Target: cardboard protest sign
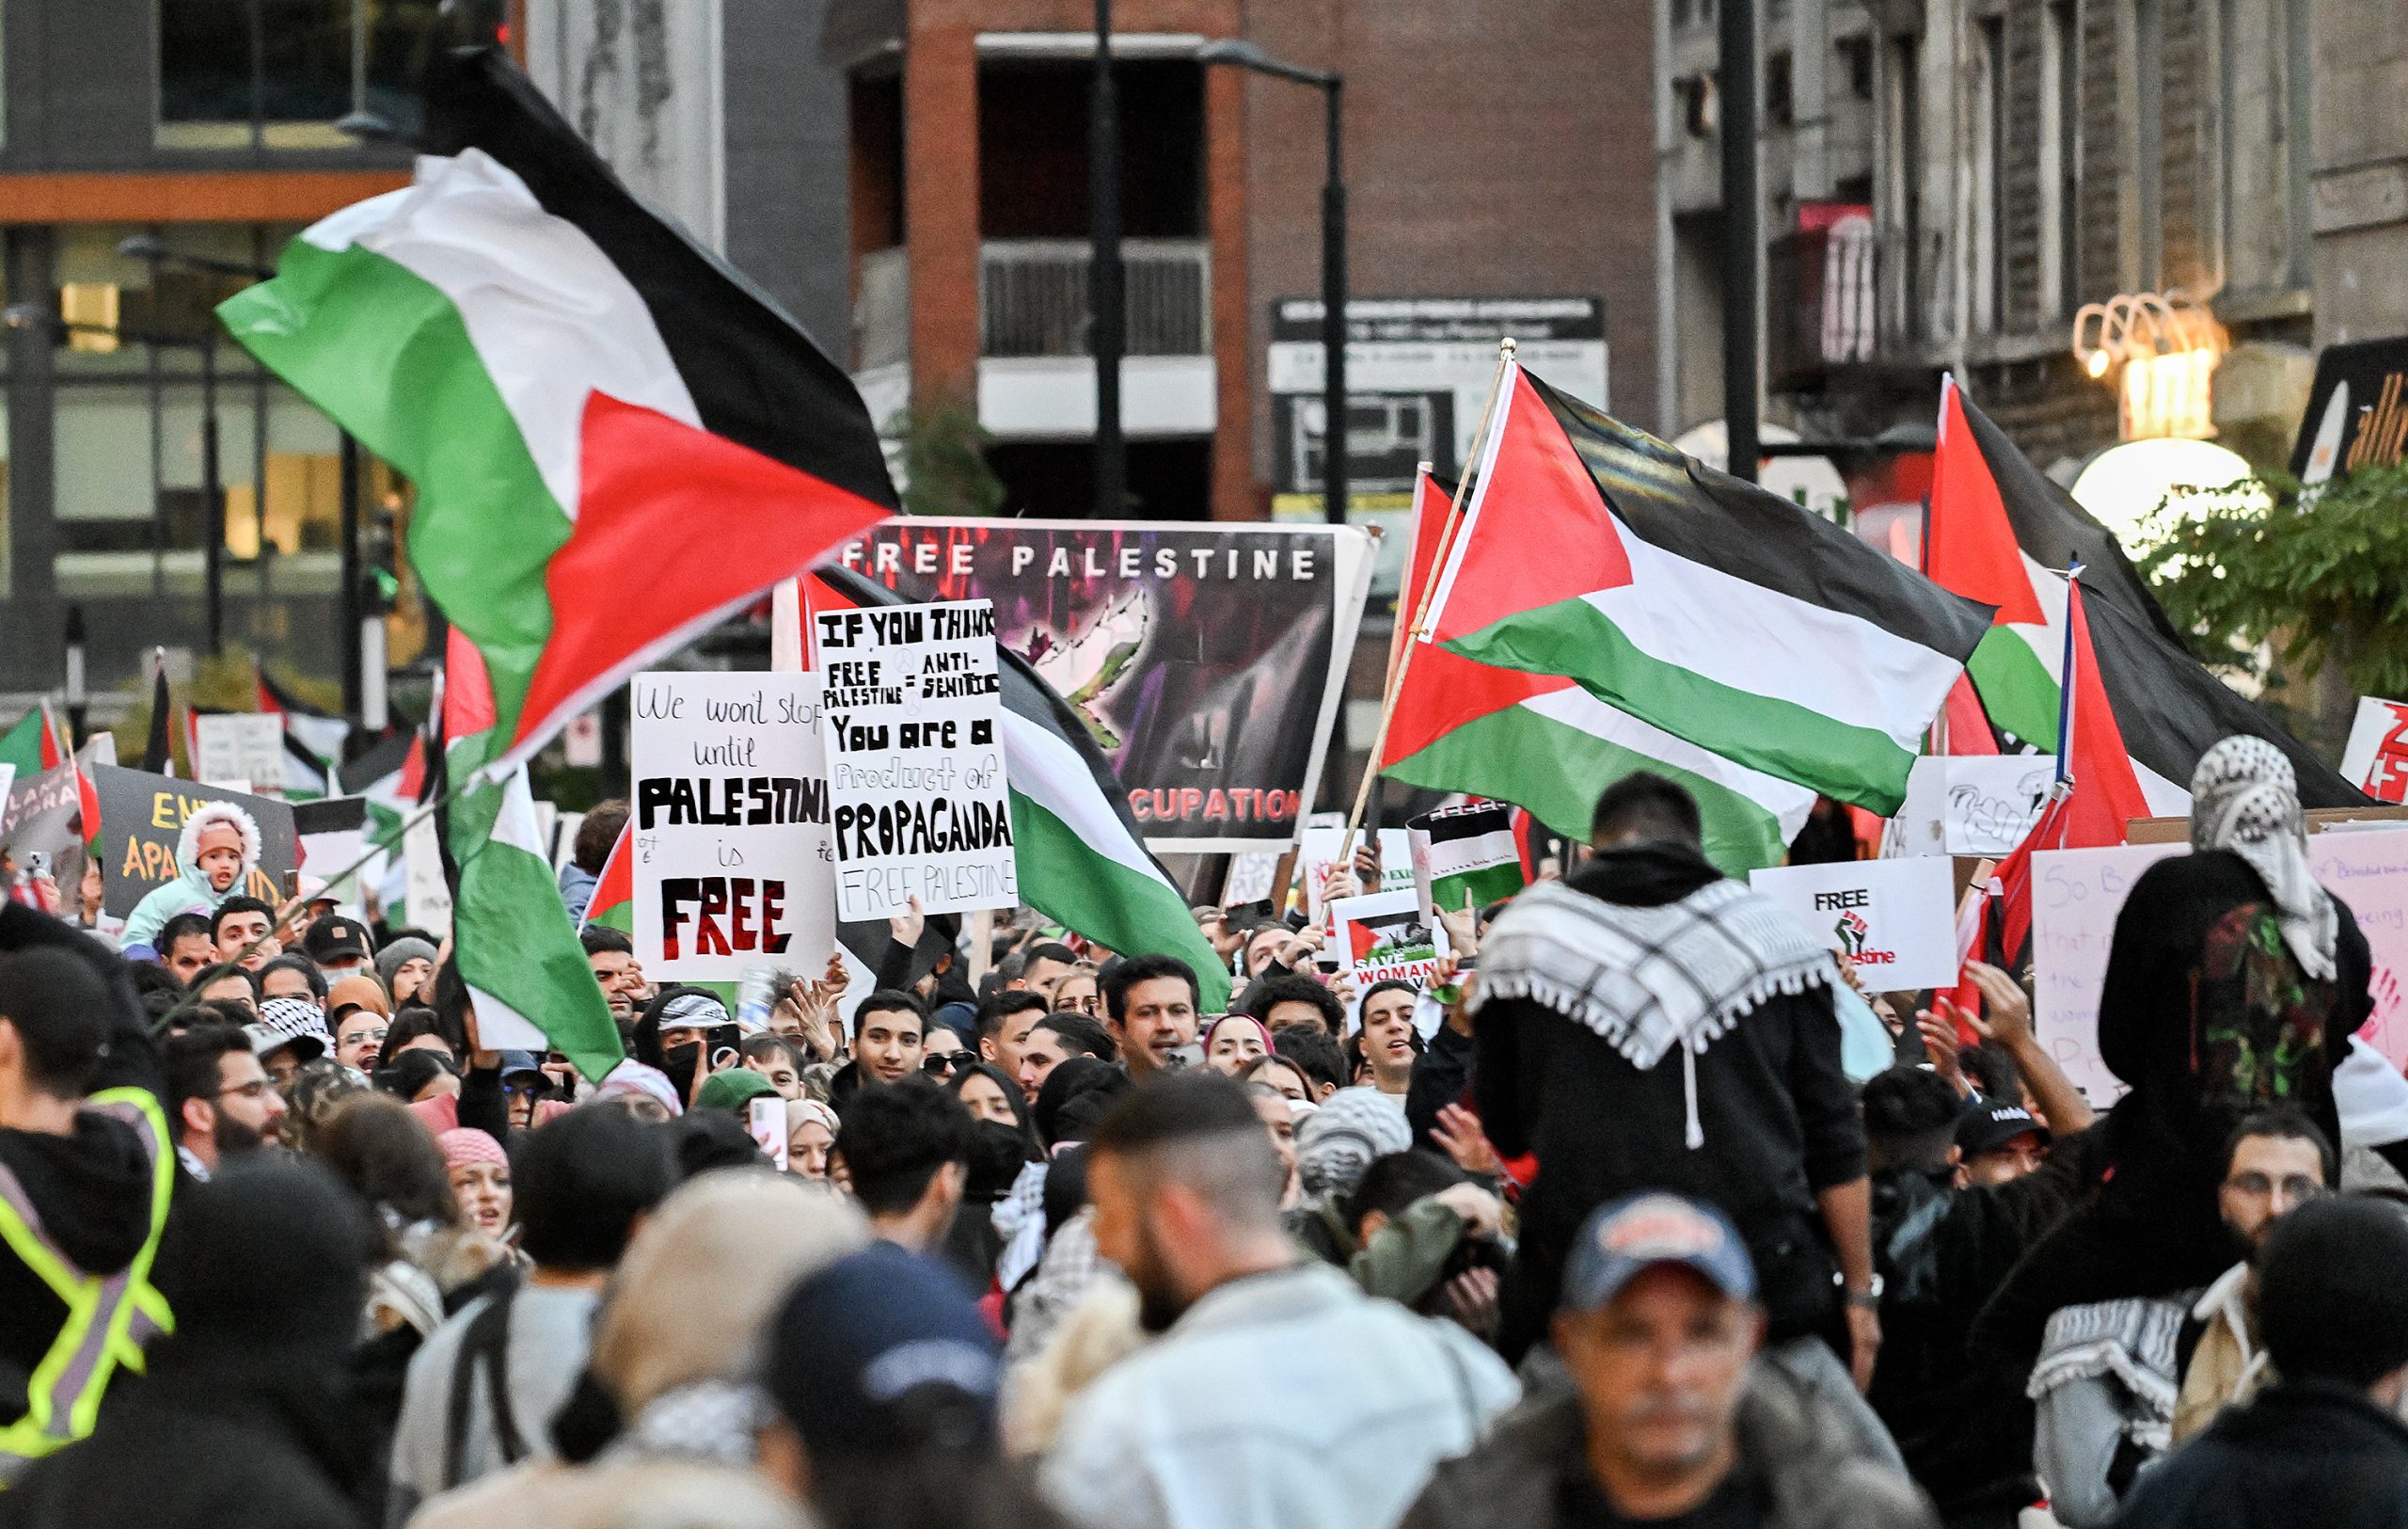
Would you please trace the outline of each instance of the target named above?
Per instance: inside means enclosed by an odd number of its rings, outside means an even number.
[[[2393,804],[2408,803],[2408,704],[2365,696],[2360,703],[2340,765],[2342,776],[2378,801]]]
[[[1360,527],[909,518],[886,519],[841,550],[842,565],[913,600],[990,599],[995,611],[997,643],[1023,656],[1080,718],[1113,765],[1135,824],[1157,852],[1225,852],[1286,847],[1313,798],[1369,586],[1373,549]]]
[[[276,904],[283,900],[286,875],[296,868],[296,837],[292,807],[276,800],[115,766],[98,765],[88,770],[99,805],[104,910],[111,916],[125,917],[146,894],[182,874],[176,855],[184,819],[206,803],[230,802],[248,812],[259,827],[261,843],[261,861],[242,884],[242,893]]]
[[[1897,857],[1936,854],[2001,858],[2020,845],[2036,820],[2053,783],[2055,761],[2052,755],[1925,757],[1913,762],[1905,803],[1895,820],[1898,830],[1887,840],[1885,854]]]
[[[837,874],[838,918],[850,922],[904,915],[915,895],[927,914],[1015,906],[1019,900],[1004,751],[996,726],[1001,706],[992,605],[985,600],[829,612],[816,617],[817,649],[825,682],[823,711]]]
[[[198,713],[193,717],[193,761],[195,777],[203,783],[262,792],[281,792],[285,780],[284,731],[281,718],[266,713]]]
[[[820,676],[799,673],[658,673],[639,674],[630,684],[631,839],[636,950],[647,972],[680,981],[737,981],[749,966],[770,965],[815,973],[824,966],[834,942],[834,888],[826,759],[819,724]]]
[[[1902,991],[1953,985],[1957,975],[1952,864],[1945,855],[1845,862],[1758,869],[1750,874],[1755,889],[1794,915],[1808,933],[1855,962],[1866,988],[1877,991]]]
[[[63,763],[52,770],[15,780],[0,792],[0,847],[6,847],[21,867],[31,853],[46,854],[54,864],[81,842],[77,771],[72,764]],[[13,772],[14,766],[0,765],[0,772]]]
[[[1410,820],[1411,870],[1424,912],[1479,907],[1511,897],[1527,884],[1521,851],[1513,830],[1511,808],[1500,803],[1481,803],[1454,808],[1443,808]]]
[[[1323,885],[1332,867],[1339,863],[1345,835],[1343,818],[1335,813],[1320,815],[1300,833],[1298,847],[1298,872],[1308,925],[1323,923]],[[1381,865],[1379,892],[1409,890],[1414,887],[1411,837],[1405,829],[1381,829],[1377,840]],[[1370,839],[1369,830],[1357,830],[1354,846],[1359,851]]]
[[[1444,928],[1423,917],[1418,894],[1408,889],[1331,900],[1328,905],[1334,932],[1332,948],[1338,953],[1341,968],[1363,984],[1387,980],[1402,980],[1427,987],[1440,958],[1449,953]]]

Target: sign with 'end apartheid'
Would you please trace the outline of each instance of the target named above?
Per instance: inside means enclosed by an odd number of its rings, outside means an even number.
[[[1754,888],[1793,914],[1809,934],[1855,962],[1866,990],[1897,991],[1953,985],[1956,979],[1952,862],[1946,856],[1934,856],[1845,862],[1758,869],[1750,874]]]

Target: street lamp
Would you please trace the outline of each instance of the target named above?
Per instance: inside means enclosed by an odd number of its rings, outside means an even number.
[[[1348,295],[1345,192],[1342,167],[1341,136],[1343,75],[1337,72],[1312,69],[1274,58],[1254,42],[1242,40],[1213,40],[1203,44],[1196,54],[1201,64],[1231,66],[1320,89],[1324,95],[1326,168],[1322,199],[1322,284],[1324,364],[1324,518],[1331,524],[1345,524],[1349,502],[1345,312]]]
[[[65,665],[64,693],[70,725],[70,751],[81,742],[85,734],[87,708],[87,635],[85,620],[79,604],[71,603],[66,610],[63,631]]]

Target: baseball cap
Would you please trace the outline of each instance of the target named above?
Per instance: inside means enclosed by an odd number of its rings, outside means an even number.
[[[307,1062],[324,1056],[326,1050],[325,1042],[318,1036],[308,1032],[290,1032],[262,1022],[244,1026],[244,1032],[255,1056],[263,1059],[281,1048],[292,1047],[296,1061]]]
[[[1959,1118],[1954,1139],[1965,1157],[1970,1158],[1999,1150],[2020,1136],[2036,1135],[2046,1140],[2050,1135],[2046,1126],[2022,1107],[1999,1101],[1976,1099],[1969,1103]]]
[[[373,946],[364,926],[353,919],[338,915],[329,915],[311,925],[305,938],[304,947],[309,958],[322,964],[338,957],[355,957],[362,961],[372,959]]]
[[[882,1241],[831,1264],[797,1283],[771,1322],[763,1384],[812,1456],[901,1457],[932,1447],[976,1451],[993,1448],[1001,1361],[996,1341],[966,1287],[948,1266]]]
[[[504,1079],[522,1075],[532,1074],[540,1077],[544,1076],[541,1059],[532,1051],[504,1048],[499,1054],[499,1075]]]
[[[1757,1285],[1751,1259],[1732,1223],[1716,1207],[1667,1191],[1648,1191],[1620,1199],[1597,1209],[1584,1225],[1566,1264],[1560,1304],[1567,1310],[1592,1311],[1610,1302],[1632,1279],[1650,1268],[1668,1264],[1692,1268],[1725,1295],[1743,1300],[1753,1300]]]

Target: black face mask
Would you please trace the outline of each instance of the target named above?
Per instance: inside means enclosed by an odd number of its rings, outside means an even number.
[[[1025,1139],[1016,1126],[995,1121],[978,1121],[973,1136],[964,1193],[967,1200],[990,1203],[1007,1193],[1030,1156]]]
[[[681,1105],[692,1099],[695,1078],[702,1060],[703,1048],[700,1043],[686,1043],[662,1048],[662,1069],[671,1081]]]

